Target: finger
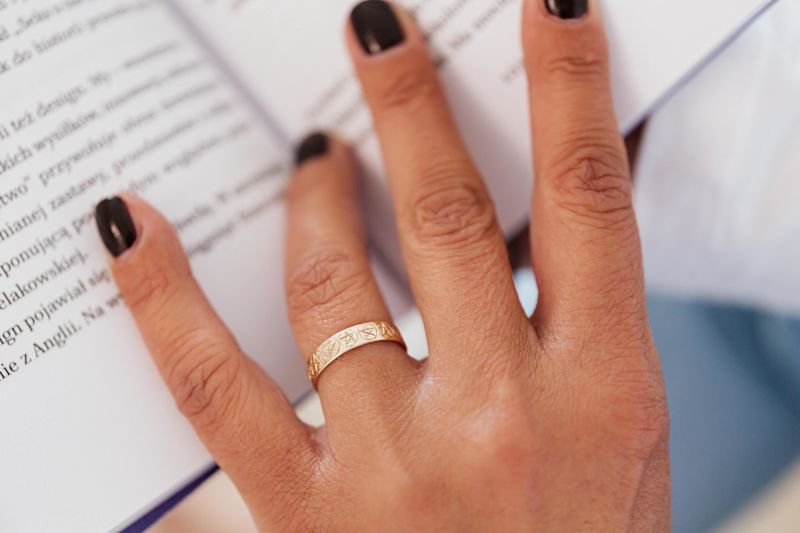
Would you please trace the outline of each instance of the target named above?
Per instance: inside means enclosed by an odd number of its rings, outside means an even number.
[[[381,143],[392,190],[406,265],[416,300],[424,319],[430,347],[432,365],[462,373],[464,364],[476,363],[465,354],[477,351],[459,349],[479,338],[500,338],[522,327],[529,328],[515,293],[505,243],[497,222],[489,193],[466,150],[451,116],[433,64],[426,49],[424,37],[407,13],[382,1],[369,1],[358,5],[352,13],[348,33],[349,49],[371,111]]]
[[[536,180],[532,211],[532,248],[534,268],[540,287],[540,301],[534,319],[542,329],[559,323],[574,331],[600,328],[607,331],[610,323],[630,319],[630,323],[639,323],[644,310],[643,279],[639,238],[632,205],[630,173],[622,137],[619,132],[611,95],[608,52],[597,2],[582,0],[526,0],[524,7],[524,44],[530,84],[530,100]]]
[[[175,233],[167,221],[147,204],[131,196],[102,201],[96,209],[96,220],[102,238],[113,258],[110,262],[113,275],[161,374],[181,411],[190,421],[201,439],[218,462],[231,476],[246,497],[263,489],[259,484],[266,480],[279,484],[300,481],[303,473],[296,473],[295,468],[312,455],[309,433],[296,417],[290,404],[275,383],[242,353],[233,337],[215,313],[191,274],[189,264]]]
[[[356,181],[352,158],[347,146],[321,133],[307,137],[298,150],[298,166],[288,194],[288,221],[286,245],[286,288],[290,321],[298,344],[307,361],[313,351],[330,336],[360,323],[391,320],[370,267],[358,210]],[[407,392],[416,374],[415,363],[398,344],[376,343],[346,353],[324,370],[318,382],[318,388],[331,434],[335,433],[339,426],[352,433],[353,419],[362,414],[377,418],[391,418],[391,410],[399,396]]]

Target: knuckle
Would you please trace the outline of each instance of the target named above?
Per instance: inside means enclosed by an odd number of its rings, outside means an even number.
[[[627,224],[633,216],[632,184],[628,174],[628,164],[624,155],[615,144],[596,140],[603,137],[616,138],[617,132],[599,132],[588,137],[572,139],[564,144],[564,149],[552,159],[548,167],[550,176],[548,181],[552,186],[557,205],[588,223],[605,227],[623,223]]]
[[[459,177],[449,177],[453,174],[448,171],[434,170],[430,172],[419,181],[426,183],[438,183],[437,186],[419,191],[412,203],[411,234],[414,241],[425,246],[430,244],[453,247],[472,244],[484,241],[497,228],[494,207],[483,187],[466,183]]]
[[[188,418],[205,426],[213,426],[225,418],[235,401],[234,395],[236,391],[234,385],[238,371],[238,359],[213,339],[213,335],[202,329],[197,329],[170,336],[171,340],[166,348],[171,364],[167,379],[173,392],[176,404],[180,412]]]
[[[316,252],[300,262],[288,278],[287,289],[287,302],[290,312],[296,316],[305,314],[317,309],[341,305],[353,299],[347,297],[367,284],[369,274],[352,254],[338,249],[329,249]]]
[[[375,107],[383,111],[389,111],[398,110],[404,113],[424,106],[439,96],[439,84],[427,62],[406,60],[396,65],[395,68],[382,70],[379,82],[375,84],[371,97],[372,102]]]
[[[485,425],[486,430],[472,441],[485,453],[480,454],[484,460],[497,465],[505,465],[509,468],[527,462],[525,458],[533,456],[530,449],[533,442],[535,433],[530,426],[530,412],[529,397],[521,382],[513,377],[506,376],[494,381],[492,388],[480,407],[473,415]],[[487,416],[488,412],[494,412],[496,408],[503,415]]]
[[[608,62],[605,53],[601,50],[590,50],[560,54],[546,58],[543,60],[544,74],[549,79],[554,80],[565,79],[573,83],[576,79],[580,81],[587,81],[607,78]]]

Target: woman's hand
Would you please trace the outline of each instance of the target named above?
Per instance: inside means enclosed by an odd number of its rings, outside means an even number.
[[[112,261],[115,278],[181,411],[244,496],[260,528],[276,531],[496,530],[579,531],[666,531],[669,527],[668,419],[661,374],[646,315],[639,239],[632,205],[629,169],[612,106],[606,46],[596,1],[583,10],[580,0],[525,0],[523,17],[537,181],[532,206],[532,253],[540,291],[539,307],[529,320],[518,303],[504,242],[487,190],[456,130],[419,29],[405,12],[380,1],[364,2],[354,11],[346,38],[382,143],[406,265],[427,332],[430,356],[423,364],[410,359],[398,343],[380,343],[362,347],[333,362],[318,382],[328,427],[314,430],[300,423],[276,384],[243,354],[198,287],[174,233],[162,217],[135,197],[105,204],[97,215],[99,223],[118,230],[108,241],[117,258]],[[308,355],[334,333],[364,321],[391,320],[370,270],[357,208],[353,162],[345,145],[319,134],[302,144],[290,193],[286,265],[287,296],[294,333],[301,352]]]

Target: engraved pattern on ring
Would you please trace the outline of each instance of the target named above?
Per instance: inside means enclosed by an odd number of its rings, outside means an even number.
[[[314,351],[309,359],[307,367],[308,375],[315,387],[322,372],[334,361],[348,352],[369,344],[380,342],[396,342],[405,348],[405,344],[396,327],[387,322],[378,321],[359,324],[345,329],[333,335],[327,339]]]

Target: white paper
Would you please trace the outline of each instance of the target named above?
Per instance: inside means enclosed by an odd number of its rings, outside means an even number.
[[[51,2],[0,3],[0,61],[6,70],[0,75],[0,276],[0,531],[19,533],[108,531],[152,508],[211,465],[211,459],[175,406],[155,369],[123,304],[112,305],[117,291],[107,275],[104,255],[91,215],[97,201],[120,190],[134,188],[175,221],[183,221],[182,239],[195,252],[193,264],[198,278],[244,348],[276,377],[294,399],[310,388],[286,322],[282,284],[283,208],[279,198],[285,184],[285,148],[269,138],[226,80],[160,2],[123,0]],[[217,242],[209,238],[230,224],[231,232]],[[35,212],[39,218],[22,227],[20,222]],[[45,243],[56,234],[65,235],[51,247]],[[48,348],[55,339],[64,346]],[[193,213],[199,222],[188,224]]]
[[[383,185],[380,156],[365,107],[360,102],[360,90],[352,75],[342,38],[351,0],[304,1],[172,0],[180,4],[241,77],[289,137],[298,138],[315,127],[331,129],[356,143],[370,179],[369,217],[373,236],[392,234],[391,204]],[[521,0],[409,0],[402,2],[414,11],[424,29],[432,30],[433,53],[448,60],[441,73],[457,119],[471,151],[488,182],[503,227],[510,235],[528,220],[532,179],[525,75],[521,72],[520,22]],[[768,0],[601,0],[612,54],[614,93],[621,131],[628,131],[674,88],[768,4]],[[399,264],[399,252],[393,241],[383,239],[384,252]],[[455,46],[466,35],[470,35],[467,45]],[[477,31],[478,21],[489,20]]]

